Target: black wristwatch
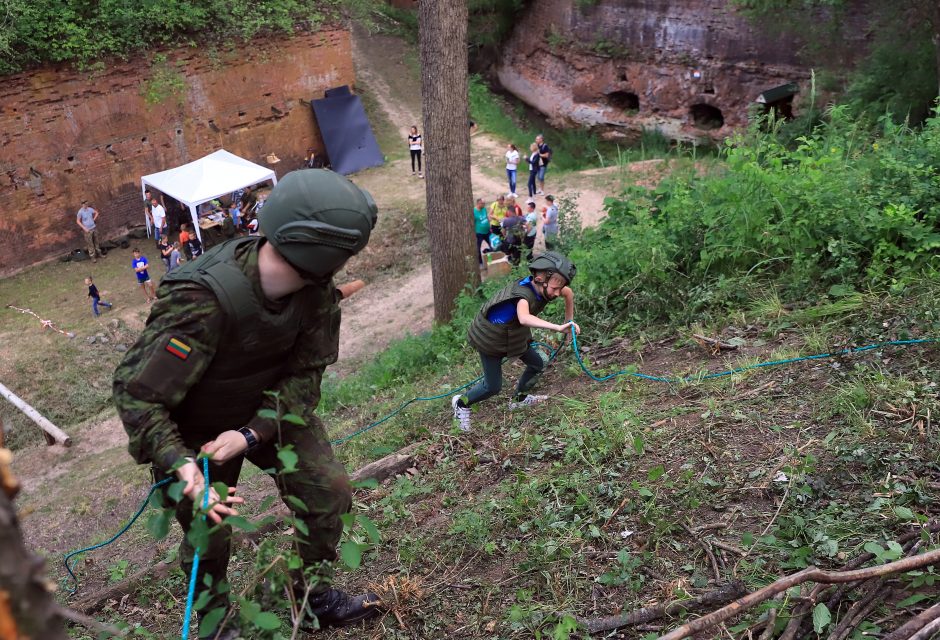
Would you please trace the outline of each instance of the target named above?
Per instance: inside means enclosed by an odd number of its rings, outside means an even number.
[[[243,435],[246,440],[248,447],[246,452],[250,452],[257,448],[260,444],[257,438],[251,430],[247,427],[243,427],[237,431]]]

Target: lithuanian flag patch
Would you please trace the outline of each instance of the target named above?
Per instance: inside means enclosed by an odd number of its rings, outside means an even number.
[[[171,338],[168,343],[165,349],[171,354],[183,360],[187,359],[192,351],[191,347],[182,341],[176,338]]]

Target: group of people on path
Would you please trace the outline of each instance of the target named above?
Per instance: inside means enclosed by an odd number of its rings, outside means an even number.
[[[529,147],[529,153],[526,157],[529,171],[527,185],[529,198],[544,194],[544,186],[546,171],[551,162],[553,152],[550,146],[546,143],[542,134],[538,134]],[[507,179],[509,186],[509,192],[507,196],[516,197],[518,167],[521,157],[518,147],[514,143],[509,143],[505,154]]]
[[[526,260],[533,257],[538,230],[539,213],[534,198],[528,198],[524,208],[517,204],[515,196],[501,194],[487,207],[483,198],[477,198],[473,211],[478,263],[481,269],[486,267],[485,254],[494,251],[503,251],[514,265],[522,260],[522,251],[526,250]],[[551,250],[556,247],[558,232],[558,209],[553,195],[547,195],[545,199],[545,205],[541,208],[542,232],[546,249]]]
[[[114,373],[113,396],[136,461],[152,465],[156,479],[175,478],[183,485],[182,498],[174,502],[168,489],[162,493],[166,505],[175,506],[177,519],[185,531],[190,530],[205,491],[209,494],[208,518],[214,525],[200,554],[197,588],[200,621],[230,610],[232,604],[226,579],[232,532],[222,519],[236,514],[242,500],[236,484],[245,459],[274,477],[280,494],[298,523],[293,534],[301,565],[288,574],[297,602],[307,601],[302,628],[343,626],[380,615],[383,605],[374,593],[351,595],[333,586],[333,568],[343,527],[341,516],[351,508],[351,487],[346,471],[333,455],[326,429],[316,414],[325,368],[338,359],[340,302],[350,291],[332,280],[348,259],[365,248],[377,219],[377,208],[370,195],[346,178],[326,170],[310,169],[289,173],[273,189],[261,221],[263,235],[237,238],[213,247],[197,259],[182,264],[163,278],[145,328]],[[471,406],[499,392],[501,358],[521,357],[527,368],[517,387],[513,407],[524,407],[545,398],[528,394],[547,361],[531,342],[530,327],[576,332],[571,284],[576,268],[564,256],[548,251],[530,262],[531,276],[511,283],[485,304],[469,330],[469,342],[481,355],[485,380],[450,404],[459,428],[469,430]],[[200,639],[233,640],[241,633],[229,615],[202,624]],[[565,324],[556,325],[537,318],[548,303],[560,297],[565,301]],[[185,572],[190,573],[196,549],[185,535],[178,555]],[[278,450],[290,446],[297,455],[296,469],[288,469]],[[211,487],[207,487],[197,457],[209,456]],[[288,422],[280,418],[288,413],[298,417]]]

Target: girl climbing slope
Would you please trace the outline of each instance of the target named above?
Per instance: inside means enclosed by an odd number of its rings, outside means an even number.
[[[507,285],[486,302],[471,324],[468,333],[469,342],[480,354],[483,370],[483,380],[465,394],[452,397],[453,414],[463,432],[471,429],[471,406],[500,392],[502,385],[502,358],[519,357],[527,366],[518,382],[511,409],[534,404],[548,397],[528,394],[546,365],[546,358],[532,343],[531,328],[541,328],[561,332],[574,331],[580,334],[580,328],[573,322],[574,308],[574,294],[569,286],[576,273],[576,267],[568,258],[558,252],[546,252],[534,258],[528,265],[532,275]],[[543,320],[537,317],[547,304],[560,297],[565,301],[565,323],[560,325]]]

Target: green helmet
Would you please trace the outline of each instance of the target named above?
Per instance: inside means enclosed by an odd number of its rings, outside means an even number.
[[[329,279],[344,265],[347,260],[365,247],[377,220],[377,207],[371,195],[343,176],[324,169],[307,169],[290,172],[274,188],[259,215],[261,231],[274,248],[302,275],[316,280]]]
[[[529,270],[534,273],[538,271],[546,271],[552,273],[556,273],[562,276],[569,285],[572,282],[576,274],[576,267],[567,257],[560,253],[552,251],[548,251],[533,258],[529,263]]]

